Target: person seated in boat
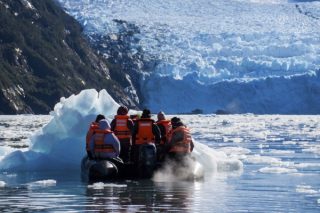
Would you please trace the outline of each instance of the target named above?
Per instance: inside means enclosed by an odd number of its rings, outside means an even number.
[[[111,129],[118,138],[120,142],[121,150],[120,155],[119,157],[125,162],[130,162],[130,156],[132,143],[132,139],[131,134],[133,127],[133,122],[130,118],[128,114],[128,108],[125,106],[120,106],[117,111],[117,113],[111,123]]]
[[[157,150],[158,160],[161,161],[163,160],[164,156],[164,150],[165,146],[167,143],[168,135],[172,128],[171,121],[167,119],[166,120],[165,113],[162,111],[161,111],[157,114],[157,118],[158,120],[156,122],[157,126],[158,126],[161,133],[161,140],[159,144],[157,144]]]
[[[98,160],[109,159],[115,159],[119,156],[120,152],[120,143],[118,139],[112,131],[109,122],[105,119],[103,119],[99,121],[99,128],[95,130],[93,136],[91,137],[90,144],[90,150],[94,159]]]
[[[190,156],[191,152],[193,151],[194,145],[190,131],[187,127],[181,120],[181,119],[177,117],[173,117],[171,120],[172,127],[172,131],[170,133],[167,145],[166,146],[167,155],[169,159],[171,159],[179,161],[184,159],[185,157]]]
[[[160,131],[158,127],[153,119],[151,119],[151,113],[149,109],[144,109],[140,118],[137,120],[132,132],[133,146],[133,159],[135,163],[137,163],[139,159],[139,150],[141,146],[141,145],[148,144],[159,144],[161,139],[161,135]]]
[[[90,159],[94,158],[92,157],[92,153],[90,152],[90,148],[89,146],[91,138],[94,133],[95,130],[99,129],[99,121],[106,118],[105,117],[105,116],[101,114],[98,114],[96,117],[95,121],[93,121],[90,125],[86,135],[86,150],[88,158]]]

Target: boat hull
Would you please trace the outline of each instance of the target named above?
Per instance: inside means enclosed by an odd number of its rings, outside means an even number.
[[[183,157],[183,158],[175,156],[174,158],[169,158],[161,162],[157,161],[157,154],[155,146],[152,144],[148,144],[146,145],[142,145],[139,149],[139,157],[136,163],[124,163],[120,158],[110,159],[104,159],[100,160],[90,159],[87,157],[83,157],[81,165],[81,175],[83,180],[91,182],[101,181],[105,182],[110,181],[117,179],[141,179],[152,178],[156,171],[160,172],[169,165],[172,169],[172,174],[185,180],[195,180],[203,178],[204,174],[203,170],[202,165],[192,158],[188,157]]]

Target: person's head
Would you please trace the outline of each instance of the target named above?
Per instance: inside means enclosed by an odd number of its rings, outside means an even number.
[[[148,109],[144,109],[142,113],[141,118],[151,118],[151,111]]]
[[[103,119],[99,121],[99,129],[103,130],[110,129],[111,128],[109,122],[105,119]]]
[[[183,126],[184,125],[180,118],[177,117],[173,117],[171,120],[172,127],[173,129],[179,127],[179,126]]]
[[[157,114],[157,118],[159,121],[167,119],[165,117],[165,115],[163,111],[162,111],[161,111]]]
[[[95,121],[97,124],[100,120],[105,119],[105,116],[101,114],[98,114],[95,120]]]
[[[117,111],[117,115],[126,115],[128,112],[128,108],[125,106],[120,106]]]

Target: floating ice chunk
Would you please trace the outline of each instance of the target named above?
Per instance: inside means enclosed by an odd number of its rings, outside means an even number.
[[[250,156],[250,154],[245,161],[249,163],[256,164],[266,163],[267,164],[279,164],[281,161],[282,160],[274,157],[267,156],[255,155]]]
[[[215,150],[207,146],[207,145],[196,142],[195,143],[195,148],[192,154],[196,159],[205,169],[205,173],[212,173],[223,172],[223,173],[227,172],[231,174],[241,173],[243,169],[243,165],[242,163],[238,158],[234,157],[233,158],[229,156],[224,152]]]
[[[320,163],[299,163],[294,165],[296,166],[294,167],[301,169],[309,168],[310,169],[320,169]]]
[[[296,169],[292,168],[276,167],[266,167],[259,169],[259,172],[264,173],[280,173],[278,174],[283,173],[296,173],[297,171]]]
[[[0,188],[2,188],[6,186],[6,183],[4,181],[0,181]]]
[[[288,150],[278,150],[272,149],[268,151],[270,152],[268,153],[275,154],[285,155],[288,154],[294,154],[295,152],[296,151]]]
[[[245,154],[249,154],[251,151],[248,149],[241,147],[222,147],[224,148],[220,148],[216,150],[222,151],[228,155],[229,156],[236,156]]]
[[[294,141],[284,141],[283,144],[286,145],[295,145],[298,143]]]
[[[42,180],[33,182],[26,184],[30,187],[47,187],[56,186],[57,181],[52,179],[47,179],[49,180]]]
[[[308,194],[314,194],[318,193],[318,191],[314,189],[312,189],[312,187],[308,185],[298,185],[296,188],[296,192]]]
[[[313,147],[309,147],[309,148],[302,149],[303,152],[308,152],[318,154],[320,154],[320,145],[314,145]]]
[[[128,186],[125,184],[118,184],[108,183],[98,182],[91,185],[88,185],[88,188],[99,190],[99,189],[103,189],[109,187],[120,188],[124,188]]]

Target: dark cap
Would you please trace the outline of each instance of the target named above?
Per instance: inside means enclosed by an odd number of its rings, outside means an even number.
[[[141,118],[151,118],[151,111],[148,109],[144,109],[142,113]]]
[[[105,116],[101,114],[98,114],[95,121],[97,124],[100,120],[105,119]]]
[[[128,112],[128,108],[125,106],[120,106],[117,111],[117,115],[126,115]]]
[[[181,120],[181,119],[177,117],[173,117],[171,120],[172,127],[175,128],[179,126],[183,126],[184,125]]]

